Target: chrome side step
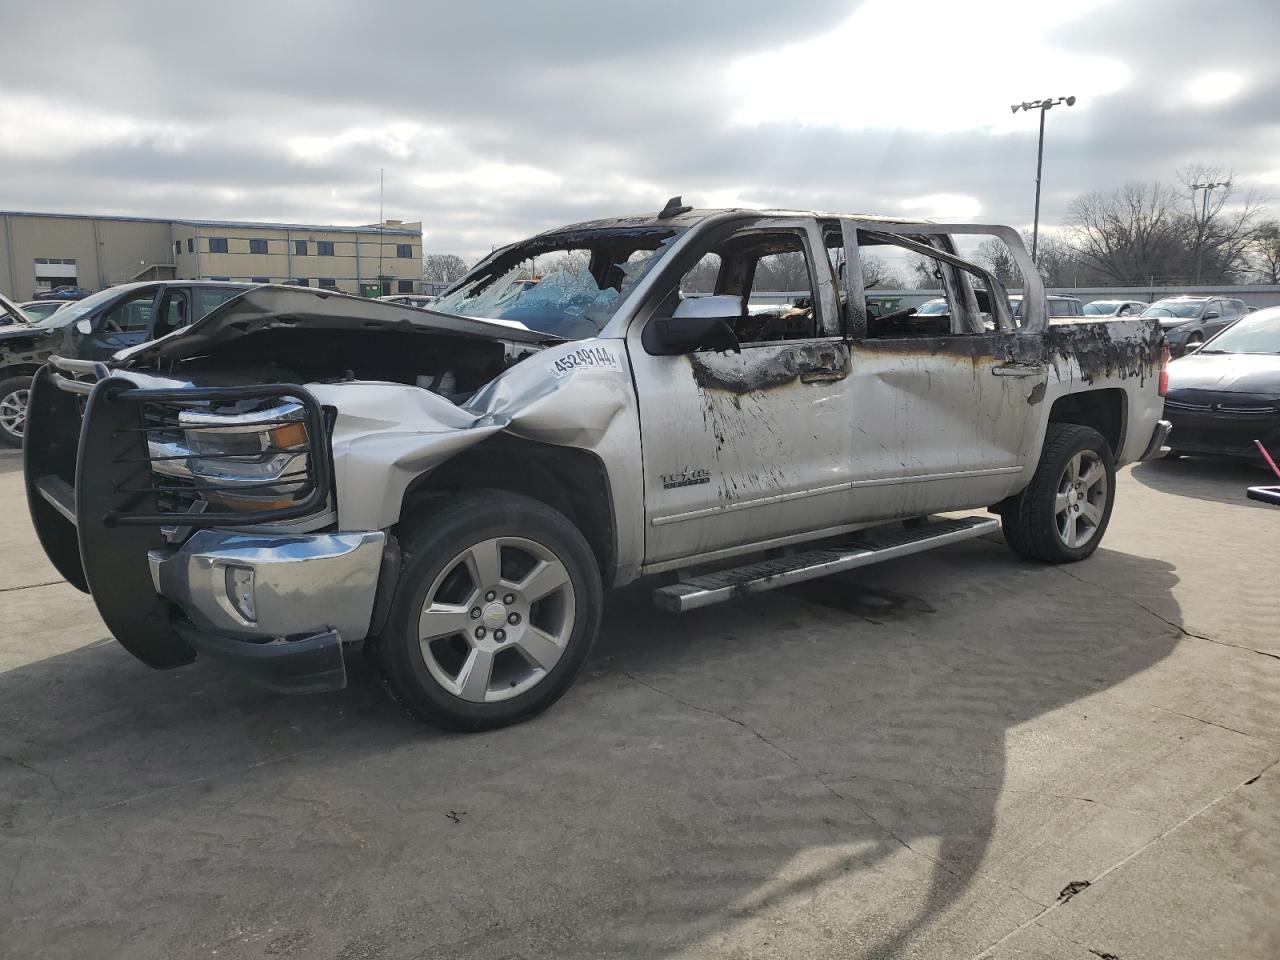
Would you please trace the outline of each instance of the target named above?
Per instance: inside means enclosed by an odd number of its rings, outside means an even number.
[[[656,606],[669,612],[683,612],[748,594],[757,593],[851,569],[913,554],[997,531],[1000,525],[998,518],[972,517],[930,520],[911,528],[893,527],[872,529],[855,533],[834,546],[816,549],[698,576],[653,590],[652,599]]]

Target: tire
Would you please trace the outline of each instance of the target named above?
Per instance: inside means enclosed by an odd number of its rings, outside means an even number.
[[[414,716],[437,727],[470,733],[519,723],[547,709],[567,691],[584,665],[598,630],[603,605],[601,577],[594,555],[580,532],[564,515],[531,498],[498,490],[479,490],[432,502],[435,508],[401,524],[402,569],[384,633],[373,641],[372,657],[389,690]]]
[[[1077,562],[1090,556],[1100,543],[1109,523],[1115,495],[1115,467],[1109,446],[1101,434],[1087,426],[1065,423],[1050,423],[1037,467],[1030,483],[1022,492],[1002,504],[999,510],[1006,541],[1014,551],[1025,557],[1049,563]],[[1094,476],[1094,468],[1101,470],[1100,475]]]
[[[33,377],[28,376],[14,376],[0,381],[0,443],[12,447],[22,447],[27,405]]]

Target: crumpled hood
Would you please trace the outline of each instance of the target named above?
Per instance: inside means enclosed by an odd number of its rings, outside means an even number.
[[[431,330],[459,336],[512,343],[543,344],[558,342],[560,338],[512,322],[457,316],[394,303],[293,286],[271,285],[252,288],[223,304],[191,326],[158,339],[117,353],[113,360],[128,366],[177,361],[202,354],[216,346],[251,332],[302,325],[321,329],[388,328]]]
[[[1182,390],[1195,390],[1257,394],[1267,394],[1280,397],[1280,356],[1251,354],[1210,354],[1196,353],[1174,360],[1169,367],[1169,391],[1171,395]]]
[[[0,341],[5,341],[24,338],[31,339],[41,339],[53,333],[57,328],[41,327],[29,324],[15,324],[7,326],[0,327]]]

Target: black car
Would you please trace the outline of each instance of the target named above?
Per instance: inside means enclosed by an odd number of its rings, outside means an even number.
[[[50,356],[104,361],[120,350],[166,334],[194,322],[225,301],[252,287],[248,284],[205,281],[178,280],[131,283],[109,288],[70,304],[40,320],[0,327],[0,443],[20,447],[25,426],[27,402],[32,376]]]
[[[1280,450],[1280,306],[1249,314],[1205,343],[1203,347],[1168,365],[1169,385],[1165,400],[1165,417],[1174,425],[1168,441],[1173,453],[1224,455],[1262,461],[1254,441],[1261,441],[1273,454]]]
[[[1141,317],[1158,319],[1173,356],[1178,357],[1202,343],[1226,328],[1248,313],[1247,307],[1239,299],[1205,296],[1177,296],[1156,301],[1142,312]]]

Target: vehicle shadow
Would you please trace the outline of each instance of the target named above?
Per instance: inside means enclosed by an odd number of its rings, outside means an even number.
[[[1131,468],[1133,478],[1149,488],[1167,494],[1260,509],[1275,509],[1248,499],[1246,493],[1247,487],[1273,484],[1279,482],[1273,473],[1262,464],[1254,464],[1228,458],[1185,457],[1175,460],[1164,458],[1138,463]]]
[[[0,445],[0,476],[23,472],[23,459],[21,450]]]
[[[598,649],[575,688],[549,713],[519,727],[475,737],[440,734],[407,719],[355,656],[348,690],[299,699],[259,693],[211,663],[160,673],[138,665],[111,640],[95,643],[0,673],[0,862],[10,904],[0,934],[16,955],[165,957],[217,950],[220,956],[654,957],[672,954],[758,955],[781,934],[789,956],[905,956],[980,884],[1006,776],[1007,736],[1018,725],[1121,683],[1170,654],[1178,632],[1103,590],[1080,603],[1080,585],[1057,569],[1020,562],[1001,545],[977,541],[676,618],[651,608],[643,584],[612,596]],[[1092,561],[1152,596],[1169,593],[1177,578],[1165,563],[1104,550]],[[971,955],[986,932],[961,922],[947,927],[954,955]],[[990,889],[1025,912],[1034,901],[1010,885]]]

